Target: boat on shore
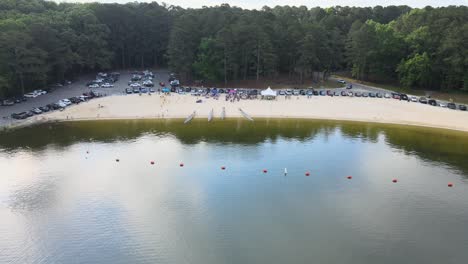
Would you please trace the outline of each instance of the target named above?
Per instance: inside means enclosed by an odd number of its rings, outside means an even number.
[[[214,113],[213,115],[213,110],[212,108],[208,116],[208,122],[211,122],[212,121]]]
[[[191,122],[195,116],[196,115],[196,111],[195,111],[185,119],[184,124],[187,124]]]
[[[249,116],[251,115],[249,115],[240,108],[239,109],[239,110],[243,116],[245,118],[250,121],[254,121],[252,117]]]

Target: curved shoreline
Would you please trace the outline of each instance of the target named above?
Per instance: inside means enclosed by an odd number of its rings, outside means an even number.
[[[96,99],[86,103],[72,106],[61,112],[57,111],[39,116],[14,124],[8,128],[17,128],[47,122],[109,120],[175,119],[184,119],[194,111],[198,112],[195,119],[208,118],[211,109],[215,109],[214,122],[219,120],[221,108],[226,107],[226,118],[242,118],[242,114],[237,109],[241,108],[253,118],[271,119],[302,119],[359,122],[423,127],[468,132],[468,112],[458,111],[416,103],[411,103],[389,99],[359,98],[316,96],[309,99],[304,96],[290,99],[279,98],[273,101],[247,100],[233,103],[225,101],[224,97],[218,100],[201,98],[204,102],[200,104],[194,103],[198,98],[188,95],[182,95],[160,96],[156,94],[152,96],[139,96],[135,95],[121,96],[112,96]]]

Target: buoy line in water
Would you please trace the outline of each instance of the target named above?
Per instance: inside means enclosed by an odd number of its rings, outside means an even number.
[[[447,187],[454,187],[454,183],[452,182],[448,182],[447,185]],[[390,181],[393,183],[398,183],[398,179],[396,178],[394,178]],[[308,171],[306,171],[304,175],[308,177],[312,174]],[[286,176],[288,173],[287,168],[284,168],[284,175]],[[268,172],[268,170],[266,169],[262,169],[263,174],[267,174]],[[350,176],[346,176],[346,179],[350,180],[354,178],[353,177],[349,175]],[[155,165],[155,161],[151,159],[150,163],[151,165]],[[186,165],[183,163],[179,163],[179,167],[183,167]],[[221,170],[226,170],[226,166],[220,166]],[[115,160],[117,163],[121,161],[119,160],[121,159],[117,158]],[[86,154],[88,154],[91,152],[87,151],[86,150]],[[85,158],[87,159],[88,157],[86,156]]]

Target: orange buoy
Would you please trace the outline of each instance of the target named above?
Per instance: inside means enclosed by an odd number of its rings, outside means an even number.
[[[310,176],[310,174],[311,173],[307,172],[306,171],[305,176]]]
[[[150,164],[153,165],[156,163],[153,161],[151,161]]]
[[[224,166],[222,166],[221,169],[224,170],[227,168]]]
[[[352,179],[352,176],[347,176],[347,179]]]
[[[265,169],[264,168],[263,173],[267,173],[267,170]]]
[[[448,187],[453,187],[453,183],[449,182],[448,185]]]
[[[393,183],[397,183],[397,179],[393,179],[392,181]]]
[[[180,163],[180,167],[183,167],[185,165],[182,163]]]

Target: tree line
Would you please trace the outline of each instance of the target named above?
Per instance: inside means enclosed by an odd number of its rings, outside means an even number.
[[[349,71],[358,80],[385,81],[398,82],[408,88],[468,90],[468,6],[414,9],[407,6],[396,6],[365,8],[349,7],[315,8],[280,6],[258,10],[248,10],[225,5],[195,9],[187,9],[155,3],[102,4],[98,3],[80,4],[61,3],[39,0],[1,0],[0,5],[0,97],[19,94],[86,73],[100,70],[154,67],[168,67],[186,80],[207,80],[219,82],[286,76],[299,82],[307,82],[315,72],[326,74],[339,71]]]

